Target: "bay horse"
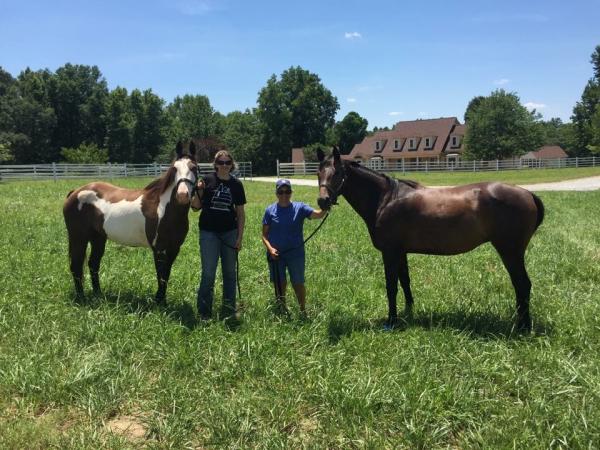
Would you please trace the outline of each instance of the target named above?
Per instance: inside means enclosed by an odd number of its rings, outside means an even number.
[[[396,299],[399,279],[405,298],[405,311],[410,318],[413,303],[407,258],[408,253],[439,255],[453,255],[467,252],[489,241],[498,252],[511,279],[516,295],[517,325],[520,330],[531,330],[529,307],[531,283],[526,270],[524,256],[527,245],[544,218],[543,202],[534,194],[520,187],[497,182],[485,182],[446,188],[427,188],[414,181],[394,179],[369,169],[353,161],[341,160],[339,151],[334,147],[332,156],[326,158],[322,150],[317,151],[320,164],[318,175],[319,185],[318,205],[323,209],[330,209],[341,194],[365,222],[373,244],[382,254],[384,266],[388,304],[388,328],[397,322]]]
[[[70,192],[64,202],[63,213],[68,234],[70,266],[77,296],[83,296],[83,267],[88,243],[92,246],[88,264],[94,293],[100,293],[99,270],[107,239],[126,246],[147,247],[153,251],[158,287],[155,297],[156,303],[165,304],[166,291],[172,265],[176,258],[188,232],[188,212],[198,177],[194,143],[190,142],[188,155],[183,155],[183,144],[179,141],[176,147],[176,159],[165,173],[142,189],[137,190],[121,188],[105,182],[93,182]]]

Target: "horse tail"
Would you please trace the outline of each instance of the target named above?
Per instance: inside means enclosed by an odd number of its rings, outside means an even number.
[[[533,193],[531,193],[537,209],[537,218],[536,225],[535,229],[536,229],[540,226],[543,221],[545,214],[545,208],[542,201],[538,196]]]

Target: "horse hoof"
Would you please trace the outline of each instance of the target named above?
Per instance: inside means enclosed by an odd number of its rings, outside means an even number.
[[[383,327],[383,330],[387,332],[393,331],[395,327],[395,325],[390,323],[385,323]]]

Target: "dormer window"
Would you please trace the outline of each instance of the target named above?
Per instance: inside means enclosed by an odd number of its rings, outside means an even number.
[[[431,137],[426,137],[425,140],[425,148],[426,150],[434,148],[433,147],[434,139]]]
[[[452,148],[456,148],[460,146],[460,140],[458,136],[452,136],[451,139],[451,146]]]
[[[381,141],[376,141],[375,144],[375,150],[376,152],[381,151]]]
[[[417,148],[417,139],[415,138],[409,138],[409,145],[408,149],[411,150],[416,150]]]
[[[402,149],[402,143],[401,139],[395,139],[394,141],[394,145],[393,150],[396,151],[401,151]]]

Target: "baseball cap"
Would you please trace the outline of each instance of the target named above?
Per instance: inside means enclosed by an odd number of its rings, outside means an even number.
[[[282,187],[284,186],[288,186],[291,190],[291,183],[289,179],[280,179],[276,181],[276,190],[278,190]]]

